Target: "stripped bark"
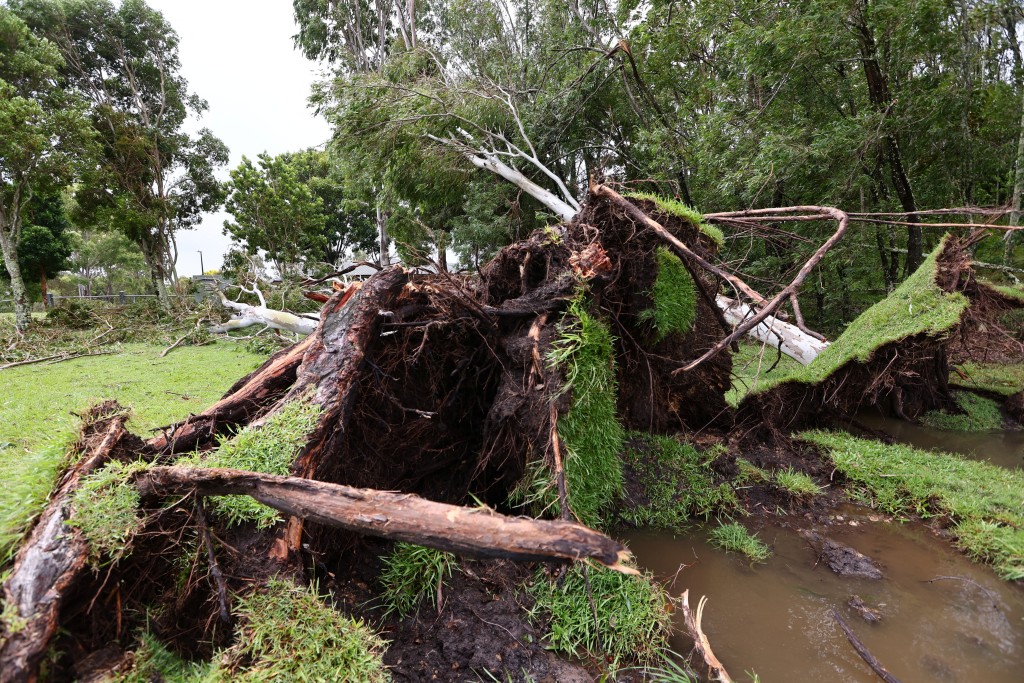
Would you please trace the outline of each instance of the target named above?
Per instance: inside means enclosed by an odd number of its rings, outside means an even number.
[[[92,427],[103,436],[63,478],[56,487],[49,504],[20,550],[7,580],[3,586],[3,603],[15,612],[0,622],[0,683],[22,683],[35,680],[37,668],[58,628],[58,619],[63,601],[84,570],[88,556],[88,547],[80,531],[66,524],[72,514],[72,500],[82,478],[105,464],[125,433],[125,417],[115,402],[102,405],[103,416],[97,415]]]
[[[627,552],[622,544],[598,532],[576,523],[505,516],[485,507],[469,508],[429,501],[411,494],[364,489],[293,477],[286,477],[226,469],[178,467],[154,467],[137,475],[136,484],[143,498],[184,496],[194,492],[199,495],[245,495],[287,514],[355,532],[472,556],[501,558],[522,561],[578,560],[591,559],[628,574],[636,571],[619,564]]]
[[[708,668],[708,678],[719,683],[733,683],[733,680],[712,650],[708,639],[702,628],[702,621],[703,611],[707,601],[706,597],[702,596],[694,613],[688,602],[688,589],[681,595],[681,608],[683,612],[686,629],[694,642],[694,648],[703,660]]]

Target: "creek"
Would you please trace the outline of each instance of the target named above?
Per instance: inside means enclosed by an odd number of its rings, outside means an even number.
[[[865,508],[847,506],[835,512],[830,525],[819,532],[876,560],[886,576],[880,580],[840,577],[830,570],[792,526],[807,526],[808,519],[790,519],[762,528],[757,535],[773,547],[773,556],[764,564],[752,566],[742,556],[710,547],[703,527],[678,536],[639,531],[624,538],[641,565],[663,580],[674,596],[689,588],[693,607],[702,595],[709,597],[702,624],[716,654],[737,682],[754,680],[744,672],[756,672],[761,682],[826,681],[876,683],[879,679],[858,656],[830,614],[834,607],[879,661],[903,683],[1020,683],[1024,669],[1024,588],[1000,581],[988,567],[975,564],[920,524],[886,521]],[[880,623],[867,623],[848,604],[854,594],[883,615]],[[677,635],[672,644],[674,651],[685,654],[691,646],[686,636]],[[682,633],[682,614],[678,614],[677,633]]]

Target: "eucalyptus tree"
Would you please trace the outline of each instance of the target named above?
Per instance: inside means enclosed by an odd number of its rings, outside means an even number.
[[[70,86],[91,103],[91,117],[101,144],[100,162],[83,177],[77,201],[84,212],[91,212],[92,222],[119,230],[138,244],[146,259],[153,288],[166,304],[168,280],[173,280],[176,257],[175,232],[195,226],[202,213],[216,209],[223,201],[222,187],[214,176],[214,169],[227,163],[227,147],[206,128],[193,137],[184,130],[188,114],[200,116],[208,105],[188,89],[178,56],[178,36],[163,16],[141,0],[125,0],[118,5],[109,0],[17,0],[11,5],[38,31],[58,46],[65,59],[64,73]]]
[[[32,34],[24,22],[5,7],[0,6],[0,248],[13,292],[17,330],[24,330],[30,322],[30,310],[18,251],[24,225],[25,211],[34,194],[59,189],[71,180],[90,149],[90,130],[81,104],[64,90],[60,81],[61,55],[53,44]]]

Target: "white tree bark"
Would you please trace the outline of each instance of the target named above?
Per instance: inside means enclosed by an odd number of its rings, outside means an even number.
[[[804,365],[808,364],[829,346],[829,342],[819,340],[806,334],[796,326],[771,316],[753,328],[748,334],[759,341],[781,350],[785,354]],[[735,327],[757,312],[745,303],[719,295],[715,302],[722,311],[727,322]]]
[[[257,288],[252,290],[243,290],[256,294],[260,301],[260,305],[254,306],[229,300],[223,293],[219,292],[222,303],[225,307],[238,312],[231,320],[223,324],[213,326],[208,330],[212,333],[225,333],[231,330],[245,328],[256,325],[263,325],[268,328],[309,335],[317,328],[318,320],[313,319],[274,309],[269,309],[262,294]]]

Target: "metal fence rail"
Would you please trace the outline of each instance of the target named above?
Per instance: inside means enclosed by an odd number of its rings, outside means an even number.
[[[158,299],[157,295],[151,294],[129,294],[123,291],[115,294],[87,295],[73,295],[69,296],[57,295],[51,293],[46,296],[50,307],[55,306],[66,300],[79,300],[98,301],[110,304],[119,305],[133,304],[141,300]],[[0,299],[0,313],[12,313],[14,309],[14,299]],[[32,305],[32,311],[40,311],[45,309],[40,301]],[[168,294],[169,298],[176,298],[182,295],[174,294]]]

